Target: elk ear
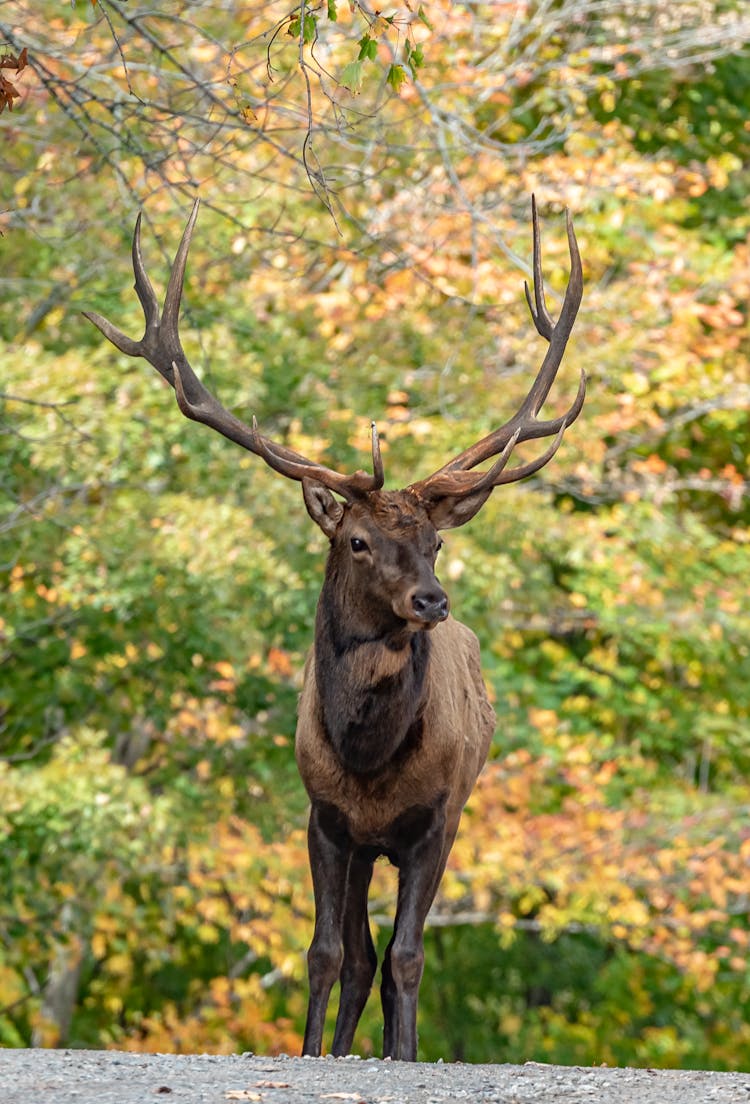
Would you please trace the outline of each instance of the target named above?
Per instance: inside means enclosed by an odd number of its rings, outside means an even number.
[[[302,478],[303,495],[306,507],[311,518],[322,530],[329,539],[333,538],[344,512],[344,506],[334,496],[329,489],[321,483],[309,478]]]
[[[446,495],[435,500],[427,506],[427,512],[431,522],[436,531],[460,527],[473,518],[487,500],[493,488],[489,487],[473,494],[456,496]]]

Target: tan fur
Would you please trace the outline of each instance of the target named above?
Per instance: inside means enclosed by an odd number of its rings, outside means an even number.
[[[431,653],[426,677],[423,740],[409,755],[370,778],[348,773],[338,762],[322,729],[320,704],[316,685],[313,653],[308,659],[303,690],[300,697],[296,738],[296,755],[300,774],[312,799],[335,805],[346,817],[349,830],[356,843],[379,844],[391,823],[401,814],[418,806],[431,807],[439,793],[447,793],[447,821],[450,838],[486,758],[496,719],[482,680],[478,642],[473,632],[460,622],[449,618],[431,630]],[[366,645],[356,663],[370,663],[372,659],[381,676],[406,653],[391,653],[381,645]]]
[[[347,658],[347,673],[355,683],[363,687],[371,686],[383,679],[397,674],[411,657],[408,639],[404,647],[399,651],[384,647],[380,641],[365,642],[353,648]]]

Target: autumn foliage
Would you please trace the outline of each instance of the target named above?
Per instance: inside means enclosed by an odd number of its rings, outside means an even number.
[[[627,19],[601,4],[524,5],[460,6],[436,0],[383,26],[356,4],[314,8],[315,26],[274,4],[171,5],[167,22],[130,3],[5,5],[0,81],[5,152],[0,370],[0,1044],[96,1046],[148,1050],[297,1052],[301,1041],[312,908],[305,843],[306,805],[293,760],[294,713],[326,550],[305,517],[298,489],[179,414],[154,371],[109,349],[79,314],[95,308],[141,336],[128,253],[136,207],[142,206],[149,272],[164,272],[194,194],[204,199],[187,275],[182,328],[191,361],[225,403],[301,452],[342,467],[362,466],[376,417],[390,486],[414,481],[509,416],[543,356],[522,295],[530,260],[530,193],[539,201],[552,311],[568,274],[563,208],[572,211],[584,261],[585,299],[548,410],[569,406],[582,367],[590,378],[586,407],[552,463],[535,479],[497,491],[474,523],[448,536],[438,570],[456,613],[480,635],[485,676],[500,720],[489,762],[468,810],[429,924],[420,1024],[421,1057],[740,1068],[750,1065],[750,636],[749,565],[750,251],[747,35],[737,30],[742,6],[684,3],[679,28],[664,5],[638,0]],[[395,872],[377,867],[373,916],[381,946],[389,939]],[[381,1051],[376,994],[355,1044],[364,1055]]]
[[[26,47],[16,56],[10,52],[0,56],[0,114],[6,109],[12,110],[14,101],[20,97],[20,93],[17,87],[5,74],[2,70],[12,70],[19,75],[26,67],[28,60]]]

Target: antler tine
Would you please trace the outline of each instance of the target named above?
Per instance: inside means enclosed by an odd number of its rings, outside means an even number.
[[[579,309],[583,290],[582,264],[570,212],[566,209],[566,222],[571,268],[563,303],[557,323],[553,322],[547,310],[541,268],[541,257],[538,222],[534,225],[534,286],[537,311],[532,308],[528,291],[527,296],[533,321],[539,334],[550,343],[541,367],[532,387],[519,410],[517,417],[525,418],[529,415],[535,418],[548,395],[554,381]]]
[[[536,377],[517,412],[504,424],[456,456],[431,476],[410,488],[420,497],[430,499],[448,494],[467,494],[524,478],[543,467],[557,451],[565,430],[579,415],[585,398],[586,380],[582,370],[576,398],[566,413],[554,419],[539,420],[537,416],[555,380],[582,299],[583,279],[581,259],[570,213],[566,210],[566,225],[570,258],[570,275],[558,321],[554,322],[547,308],[542,270],[540,233],[536,201],[532,196],[533,249],[533,297],[527,283],[525,293],[536,331],[550,343]],[[540,458],[506,471],[506,466],[513,448],[517,442],[554,435],[555,441]],[[465,478],[472,468],[499,454],[499,458],[489,471]]]
[[[196,198],[179,244],[171,270],[164,302],[162,317],[162,326],[166,323],[169,327],[170,333],[178,343],[178,320],[187,259],[192,239],[192,235],[197,218],[200,200]]]
[[[161,314],[155,292],[146,271],[141,250],[141,214],[137,216],[132,245],[132,259],[135,278],[135,290],[143,310],[145,321],[144,335],[139,341],[133,340],[96,312],[82,312],[114,346],[127,355],[146,359],[175,390],[178,407],[185,416],[213,428],[228,439],[262,458],[276,471],[295,480],[314,479],[346,498],[352,498],[362,493],[383,487],[383,466],[376,432],[373,425],[373,475],[358,471],[350,475],[340,473],[308,459],[288,447],[274,442],[259,433],[255,418],[251,428],[224,408],[197,377],[184,353],[179,336],[179,315],[186,265],[200,203],[196,198],[173,262]]]
[[[135,279],[134,287],[143,310],[146,323],[146,330],[153,329],[158,326],[159,318],[159,307],[157,298],[145,269],[141,248],[141,234],[142,212],[139,211],[136,219],[131,250],[133,268]],[[198,200],[196,199],[191,216],[193,223],[197,212]]]
[[[98,328],[103,335],[119,350],[129,356],[141,356],[141,343],[130,338],[117,328],[108,320],[96,312],[92,311],[82,311],[83,315]]]
[[[528,283],[524,280],[524,288],[529,310],[538,333],[547,339],[551,339],[554,328],[554,324],[546,305],[541,259],[541,247],[538,215],[535,195],[532,195],[533,269],[534,302],[532,298]]]
[[[379,438],[375,421],[371,422],[371,444],[373,471],[373,478],[375,482],[375,489],[381,489],[384,483],[384,469],[380,447]]]

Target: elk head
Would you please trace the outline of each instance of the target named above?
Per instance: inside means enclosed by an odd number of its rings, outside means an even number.
[[[141,215],[137,217],[132,248],[135,289],[146,317],[143,338],[134,341],[94,311],[83,313],[122,353],[147,359],[174,389],[178,406],[186,417],[201,422],[258,456],[280,474],[301,482],[307,511],[331,542],[329,568],[348,581],[347,591],[371,620],[375,616],[381,627],[391,619],[412,630],[430,628],[448,616],[448,600],[435,575],[435,560],[440,544],[439,531],[463,525],[473,517],[497,486],[522,479],[541,469],[555,455],[567,427],[577,418],[585,398],[585,377],[582,371],[577,396],[565,414],[547,421],[537,417],[555,379],[582,297],[582,272],[580,256],[570,216],[566,217],[571,271],[558,321],[554,322],[547,309],[541,267],[540,235],[536,205],[532,198],[533,246],[533,293],[526,284],[526,295],[534,326],[550,344],[531,388],[518,410],[507,422],[450,460],[432,475],[399,491],[383,491],[384,471],[376,427],[372,425],[372,474],[359,470],[347,475],[328,468],[261,434],[255,419],[248,426],[223,407],[196,376],[183,351],[178,332],[178,318],[187,257],[198,211],[196,200],[174,260],[161,313],[143,262],[140,239]],[[529,462],[508,468],[511,455],[519,442],[552,437],[546,450]],[[487,471],[475,471],[478,465],[493,460]]]

